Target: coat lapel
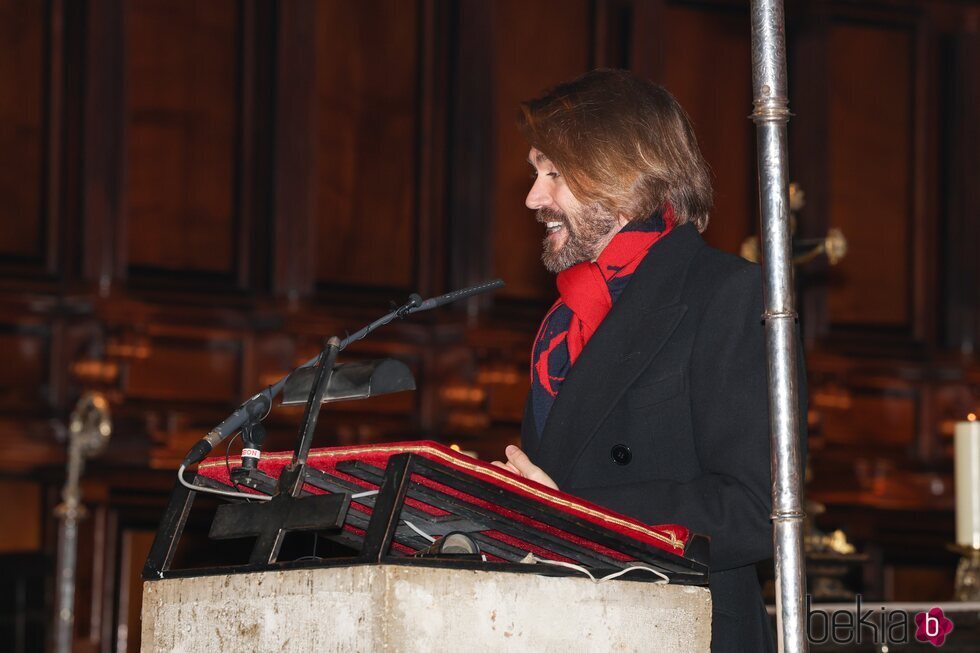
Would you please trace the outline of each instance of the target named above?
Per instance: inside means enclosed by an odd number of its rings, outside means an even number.
[[[560,487],[590,440],[626,390],[647,366],[668,340],[686,312],[686,306],[677,302],[689,261],[703,243],[694,226],[682,225],[653,245],[626,288],[586,346],[564,382],[551,410],[543,432],[539,438],[525,437],[525,442],[535,442],[528,452],[532,459],[549,473]],[[533,431],[533,419],[529,423],[526,415],[524,425],[527,432]]]

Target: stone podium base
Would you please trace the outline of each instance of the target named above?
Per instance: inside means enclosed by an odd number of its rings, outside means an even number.
[[[414,651],[527,651],[569,653],[573,651],[708,651],[710,643],[711,605],[709,589],[614,580],[597,584],[585,578],[559,578],[522,574],[385,565],[368,565],[158,580],[143,583],[142,651],[158,653],[217,653],[221,651],[330,652]]]

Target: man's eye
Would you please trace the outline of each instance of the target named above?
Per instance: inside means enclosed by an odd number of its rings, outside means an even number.
[[[561,175],[557,172],[550,172],[546,175],[552,178],[557,178]]]

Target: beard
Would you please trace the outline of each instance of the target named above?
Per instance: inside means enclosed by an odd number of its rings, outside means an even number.
[[[548,271],[556,274],[578,263],[595,260],[614,234],[618,223],[616,216],[599,205],[584,207],[580,211],[570,215],[554,209],[539,209],[537,213],[537,222],[544,223],[561,221],[565,232],[565,239],[561,246],[556,249],[552,246],[550,237],[546,237],[543,242],[542,262]]]

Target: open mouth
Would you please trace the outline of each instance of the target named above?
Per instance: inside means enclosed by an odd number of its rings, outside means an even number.
[[[547,234],[550,235],[556,233],[564,227],[564,223],[560,221],[551,221],[545,223],[546,229]]]

